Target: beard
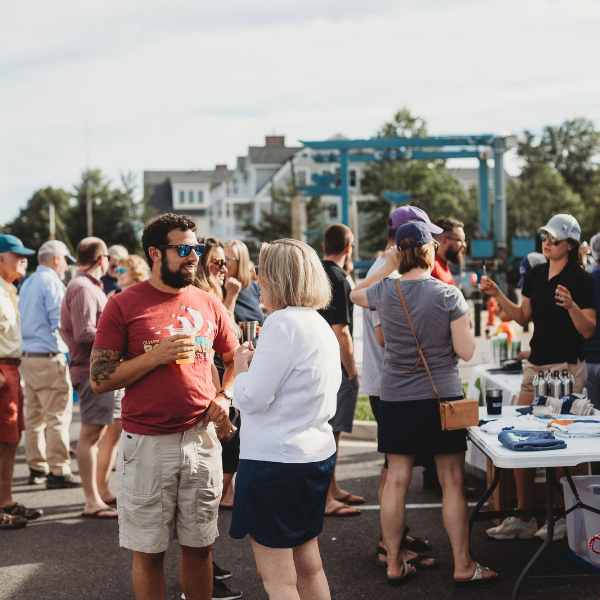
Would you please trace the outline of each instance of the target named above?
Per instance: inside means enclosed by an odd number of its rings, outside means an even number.
[[[464,250],[455,251],[448,248],[446,251],[446,259],[450,262],[456,265],[460,265],[463,260],[464,256]]]
[[[168,286],[177,289],[181,289],[190,285],[194,282],[196,276],[195,271],[191,273],[183,272],[183,268],[188,265],[195,264],[190,262],[181,264],[178,270],[174,271],[170,269],[168,264],[166,261],[161,263],[160,276],[162,282]]]

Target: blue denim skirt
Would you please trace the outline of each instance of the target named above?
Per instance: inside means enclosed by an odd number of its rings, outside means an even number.
[[[234,503],[231,525],[229,535],[235,539],[243,539],[247,534],[251,534],[255,541],[264,546],[275,548],[290,548],[298,546],[319,535],[323,528],[325,505],[335,463],[335,454],[324,461],[310,463],[283,463],[243,459],[240,460],[236,479]]]

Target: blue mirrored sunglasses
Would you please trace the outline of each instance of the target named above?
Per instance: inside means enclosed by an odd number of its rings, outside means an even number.
[[[202,255],[205,246],[204,244],[190,245],[162,245],[158,246],[159,249],[163,249],[174,248],[178,249],[178,253],[180,257],[186,257],[190,255],[192,248],[198,256]]]
[[[121,275],[128,271],[128,269],[121,267],[116,269],[115,268],[116,273],[121,274]]]

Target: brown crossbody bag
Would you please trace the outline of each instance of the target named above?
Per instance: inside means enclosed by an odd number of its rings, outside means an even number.
[[[479,401],[472,399],[467,399],[451,401],[442,401],[435,385],[422,349],[420,345],[407,308],[401,289],[399,280],[397,280],[397,286],[400,298],[410,327],[414,336],[417,345],[417,349],[420,357],[417,363],[409,370],[414,372],[422,360],[432,384],[434,391],[439,403],[441,426],[441,430],[456,430],[479,425]]]

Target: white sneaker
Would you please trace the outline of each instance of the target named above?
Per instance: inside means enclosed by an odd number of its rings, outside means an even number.
[[[560,518],[555,524],[553,537],[553,541],[558,541],[564,539],[567,535],[567,523],[566,518]],[[547,536],[547,532],[548,522],[546,521],[542,528],[539,529],[535,534],[535,536],[541,538],[539,539],[545,540]]]
[[[537,523],[533,517],[530,522],[527,523],[516,517],[508,517],[502,522],[500,526],[491,528],[486,531],[487,535],[492,538],[500,540],[506,540],[518,538],[521,539],[531,539],[536,535],[537,527]]]

